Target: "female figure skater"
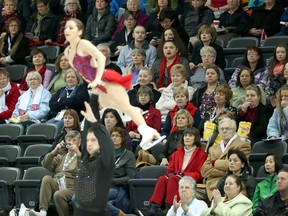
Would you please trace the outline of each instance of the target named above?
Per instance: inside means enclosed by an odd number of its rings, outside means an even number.
[[[165,138],[164,136],[160,137],[159,133],[154,129],[146,125],[146,124],[140,112],[137,108],[130,105],[128,96],[124,88],[130,89],[131,85],[132,74],[124,77],[112,70],[104,70],[105,64],[105,57],[91,42],[81,38],[84,30],[84,25],[80,20],[73,18],[67,21],[64,32],[66,39],[70,44],[65,50],[64,52],[71,66],[80,73],[84,80],[88,81],[90,87],[93,89],[93,94],[99,94],[99,101],[102,107],[112,107],[120,110],[131,117],[138,126],[138,130],[142,137],[140,145],[144,150],[148,149],[155,145]],[[158,140],[151,141],[156,138]]]

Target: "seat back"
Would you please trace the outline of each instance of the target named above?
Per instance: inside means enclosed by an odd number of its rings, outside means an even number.
[[[257,182],[259,182],[265,179],[268,175],[269,174],[265,173],[265,170],[263,164],[258,170],[256,178],[255,178]]]
[[[39,144],[35,145],[31,145],[27,147],[24,153],[24,157],[28,157],[29,155],[29,157],[34,156],[38,157],[45,154],[50,150],[51,150],[51,146],[53,145],[50,144]]]
[[[47,175],[48,175],[52,176],[53,174],[45,168],[41,166],[37,167],[32,167],[26,170],[23,177],[23,180],[42,180],[43,177]]]
[[[55,124],[45,123],[39,123],[37,124],[33,124],[28,127],[26,133],[26,135],[45,135],[47,140],[47,141],[52,140],[52,141],[56,138],[58,130],[57,126]]]
[[[228,83],[236,69],[237,68],[225,68],[224,70],[224,74],[226,82]]]
[[[258,172],[258,171],[263,164],[264,162],[265,157],[267,153],[272,153],[280,157],[281,159],[284,154],[285,154],[287,150],[287,146],[286,142],[282,141],[260,141],[253,144],[249,160],[255,171],[254,174],[255,178]]]
[[[15,166],[21,170],[21,174],[23,175],[24,171],[32,167],[34,167],[41,166],[40,159],[41,156],[44,155],[51,150],[51,144],[34,144],[36,145],[32,145],[28,146],[24,153],[24,155],[16,158],[15,162]]]
[[[166,174],[168,166],[158,166],[154,165],[156,166],[149,166],[141,168],[140,173],[142,177],[141,179],[130,179],[128,182],[129,186],[130,200],[132,208],[135,212],[138,209],[145,214],[147,213],[146,211],[150,204],[149,200],[153,193],[157,180],[158,177]],[[141,196],[138,195],[141,194]]]
[[[158,177],[166,174],[168,167],[166,166],[161,166],[156,165],[152,166],[147,166],[140,169],[140,174],[142,178],[152,178],[157,179]]]
[[[264,47],[274,47],[278,45],[280,43],[287,44],[288,42],[288,36],[271,36],[273,37],[269,37],[264,40],[261,46]]]
[[[10,81],[17,82],[15,83],[20,83],[24,75],[27,71],[27,67],[28,66],[19,64],[17,65],[9,65],[5,67],[9,73],[10,79]]]
[[[243,63],[244,57],[238,57],[234,59],[232,63],[232,67],[235,68],[239,67],[239,65],[241,65]]]
[[[145,216],[148,212],[146,211],[150,204],[149,199],[150,199],[154,191],[155,186],[157,181],[157,179],[153,178],[148,178],[146,179],[131,179],[128,181],[129,187],[130,202],[132,210],[135,212],[138,210],[142,210],[141,211]]]
[[[20,156],[21,152],[21,150],[20,146],[16,145],[1,145],[0,148],[0,156],[1,160],[0,161],[0,165],[1,165],[1,161],[4,162],[4,164],[2,164],[2,166],[8,166],[6,165],[13,166],[14,166],[16,158]]]
[[[36,123],[38,124],[33,124],[28,127],[26,133],[26,135],[22,135],[18,137],[18,142],[22,149],[22,156],[29,145],[39,144],[43,143],[41,144],[53,143],[57,135],[58,131],[58,129],[56,125],[55,124],[45,123]]]
[[[57,46],[44,45],[42,46],[38,46],[38,48],[42,50],[46,53],[48,60],[48,62],[54,63],[55,61],[55,60],[59,54],[60,52],[60,48]]]
[[[223,39],[217,38],[215,42],[215,43],[219,45],[223,48],[224,47],[224,43]]]
[[[56,70],[55,64],[51,63],[47,63],[46,66],[46,68],[50,70],[53,74],[57,71]]]
[[[226,61],[227,59],[226,66],[227,68],[231,68],[234,60],[236,58],[243,57],[244,54],[246,50],[246,48],[242,47],[244,48],[226,48],[228,47],[224,48],[223,49],[225,57]]]
[[[279,156],[281,158],[287,151],[287,143],[284,141],[261,141],[254,143],[252,147],[251,153],[272,153]]]
[[[1,125],[0,126],[0,144],[8,144],[17,143],[17,138],[18,136],[23,134],[24,132],[24,127],[20,124],[3,124]]]
[[[225,47],[230,48],[246,48],[252,46],[258,46],[259,44],[259,40],[257,38],[253,37],[236,37],[238,38],[233,38],[229,40],[227,46]]]
[[[282,160],[284,164],[288,164],[288,153],[285,153],[282,158]]]
[[[14,190],[13,183],[20,178],[20,171],[18,168],[10,167],[0,167],[0,209],[6,210],[6,211],[11,209],[13,207],[14,203]]]
[[[43,177],[47,175],[53,176],[51,175],[53,174],[43,167],[31,167],[26,170],[24,174],[23,179],[15,181],[14,183],[15,187],[16,195],[16,207],[20,207],[20,204],[23,203],[26,207],[30,208],[34,208],[36,204],[36,200],[37,196],[39,193],[39,189],[40,183]]]
[[[0,167],[0,179],[1,181],[5,181],[7,185],[11,185],[15,182],[14,181],[19,179],[20,177],[20,170],[18,168],[12,167]]]

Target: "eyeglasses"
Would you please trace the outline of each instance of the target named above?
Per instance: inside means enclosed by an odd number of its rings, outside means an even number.
[[[253,52],[249,53],[251,52],[247,53],[247,56],[257,56],[259,54],[255,52],[256,53]]]
[[[234,128],[228,127],[221,127],[220,126],[219,131],[224,132],[225,131],[229,131],[233,129]]]
[[[69,3],[66,4],[68,5],[77,5],[77,3],[73,2]]]

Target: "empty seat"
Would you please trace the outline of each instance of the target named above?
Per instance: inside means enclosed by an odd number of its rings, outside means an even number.
[[[128,182],[129,185],[130,201],[132,209],[135,211],[138,209],[142,211],[145,216],[146,210],[146,208],[150,206],[149,200],[151,197],[153,193],[155,185],[156,185],[157,179],[160,176],[166,174],[168,166],[149,166],[147,167],[143,167],[140,171],[140,175],[143,177],[140,179],[130,179]]]
[[[246,48],[252,46],[258,46],[259,44],[259,40],[257,38],[253,37],[235,37],[237,38],[233,38],[229,40],[227,46],[225,47],[230,48]]]
[[[15,164],[16,158],[20,156],[21,150],[20,146],[16,145],[1,145],[0,148],[0,166],[14,166]]]
[[[271,36],[273,37],[269,37],[264,40],[261,46],[264,47],[274,47],[278,45],[279,43],[286,44],[288,43],[288,36]]]
[[[20,203],[24,203],[26,207],[30,208],[34,208],[36,204],[37,193],[39,193],[39,189],[40,183],[42,179],[45,175],[48,175],[53,176],[51,175],[53,174],[43,167],[30,167],[32,168],[28,168],[25,172],[22,180],[18,180],[14,182],[16,194],[16,207],[20,207]]]
[[[18,124],[4,124],[0,125],[0,144],[15,144],[18,142],[17,139],[19,135],[23,135],[24,131],[24,127],[22,125]]]
[[[13,185],[14,181],[19,179],[20,177],[20,171],[18,168],[10,167],[0,167],[0,209],[7,211],[8,210],[12,209],[12,208],[14,205],[15,200],[14,199],[14,190]]]
[[[166,166],[160,166],[157,165],[153,166],[147,166],[140,169],[140,174],[142,178],[155,178],[157,179],[158,177],[166,174],[168,167]]]
[[[27,169],[31,167],[40,166],[41,166],[40,162],[39,161],[40,156],[44,155],[45,154],[50,150],[52,145],[50,144],[38,144],[34,145],[31,145],[27,147],[25,151],[23,156],[17,157],[15,161],[15,166],[21,170],[22,172],[20,173],[22,173]]]
[[[287,149],[287,143],[283,141],[260,141],[253,144],[252,148],[249,160],[254,169],[254,174],[255,176],[258,172],[259,168],[263,165],[264,161],[264,159],[267,153],[272,153],[282,158],[282,156],[286,153]]]
[[[25,149],[30,145],[44,143],[42,144],[52,143],[55,139],[57,135],[58,129],[58,128],[55,124],[45,123],[36,123],[38,124],[33,124],[28,127],[25,135],[18,136],[18,142],[22,149],[22,154],[24,154]]]
[[[20,83],[24,75],[27,71],[27,66],[25,65],[17,64],[19,65],[15,64],[17,65],[9,65],[5,67],[9,73],[10,79],[10,81],[17,82],[15,83]]]

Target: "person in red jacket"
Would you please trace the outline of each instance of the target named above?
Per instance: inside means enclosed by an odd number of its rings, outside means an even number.
[[[6,124],[5,120],[8,120],[11,116],[20,95],[20,93],[18,90],[17,84],[13,82],[10,82],[10,77],[8,71],[4,68],[0,68],[0,124]]]
[[[154,96],[152,89],[149,86],[145,85],[146,86],[141,86],[137,92],[136,96],[137,100],[139,103],[139,108],[140,108],[143,115],[145,121],[147,125],[153,128],[159,132],[160,132],[161,128],[161,115],[160,110],[157,109],[151,104],[153,100]],[[129,132],[129,136],[133,139],[137,139],[141,140],[141,136],[137,129],[138,128],[137,124],[133,121],[130,121],[127,126],[127,128]],[[140,142],[133,142],[132,147],[134,151],[136,147]]]
[[[166,135],[167,138],[169,134],[177,129],[177,127],[173,122],[174,115],[181,109],[184,109],[188,111],[193,118],[194,120],[194,127],[197,129],[201,119],[199,109],[190,102],[189,101],[189,94],[188,89],[182,86],[177,88],[173,91],[173,99],[175,100],[176,104],[174,108],[168,112],[168,113],[165,120],[162,131],[161,130],[161,135]]]
[[[196,182],[201,182],[202,178],[200,170],[207,157],[207,154],[201,150],[200,143],[200,135],[199,131],[195,128],[190,127],[183,131],[183,136],[182,141],[185,146],[178,147],[177,151],[174,152],[170,158],[169,163],[168,169],[166,175],[159,177],[156,184],[152,197],[150,199],[151,207],[149,211],[149,215],[165,215],[172,205],[174,196],[178,195],[179,198],[178,189],[178,183],[183,176],[189,176],[193,178]],[[162,212],[160,208],[165,202],[165,210]]]

